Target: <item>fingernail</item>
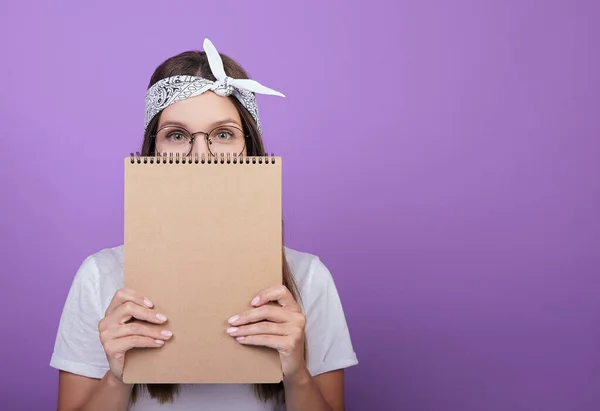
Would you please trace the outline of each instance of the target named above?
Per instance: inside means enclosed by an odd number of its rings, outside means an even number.
[[[153,303],[149,300],[148,299],[144,299],[144,302],[143,300],[144,305],[150,308],[153,307]]]
[[[255,305],[259,302],[260,298],[258,296],[256,297],[251,301],[251,305]]]
[[[246,338],[242,336],[240,337],[236,337],[236,340],[238,341],[242,341]]]
[[[227,333],[232,334],[238,331],[238,328],[236,327],[232,327],[227,329]]]
[[[166,330],[162,330],[164,331],[161,331],[161,335],[165,336],[166,337],[170,337],[174,334],[171,332]]]
[[[167,318],[163,315],[159,313],[157,315],[156,313],[156,318],[161,321],[163,321],[163,322],[167,320]]]
[[[240,316],[236,315],[232,317],[227,321],[232,324],[238,320]]]
[[[162,340],[155,340],[156,344],[161,345],[165,344],[164,343],[164,341]]]

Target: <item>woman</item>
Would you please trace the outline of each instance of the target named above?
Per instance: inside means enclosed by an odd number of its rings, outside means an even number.
[[[330,272],[316,256],[284,248],[283,285],[275,285],[261,292],[251,303],[254,308],[229,319],[231,327],[224,331],[241,344],[271,347],[279,352],[285,378],[281,384],[233,385],[160,385],[134,386],[122,382],[124,354],[133,348],[159,349],[170,341],[173,335],[164,316],[153,309],[155,304],[134,290],[123,289],[123,246],[102,250],[86,258],[76,274],[63,310],[51,363],[52,367],[60,369],[58,411],[191,410],[272,410],[285,407],[289,411],[343,410],[343,369],[357,363],[339,297]],[[142,155],[158,155],[175,152],[181,155],[216,155],[228,153],[256,156],[265,155],[254,93],[282,95],[251,80],[243,69],[229,57],[219,54],[207,39],[204,44],[205,52],[185,52],[163,62],[155,71],[151,79],[146,99],[146,125],[142,150]],[[142,325],[128,322],[132,317],[142,321]]]

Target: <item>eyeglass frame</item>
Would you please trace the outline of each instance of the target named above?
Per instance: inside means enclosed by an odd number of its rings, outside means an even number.
[[[168,128],[174,128],[183,130],[190,135],[191,139],[190,144],[190,149],[188,153],[183,156],[188,157],[192,152],[195,143],[196,135],[200,134],[204,135],[204,141],[210,155],[216,158],[218,154],[224,154],[220,153],[214,154],[210,149],[210,144],[212,144],[209,139],[211,133],[219,128],[226,127],[228,125],[220,125],[207,132],[200,131],[192,133],[183,126],[173,125],[166,125],[159,128],[150,136],[154,141],[154,152],[158,154],[157,145],[157,134],[162,130]],[[242,155],[242,154],[246,148],[246,143],[250,136],[248,133],[244,133],[245,132],[238,127],[229,125],[241,131],[242,131],[244,140],[244,144],[241,150],[237,155]]]

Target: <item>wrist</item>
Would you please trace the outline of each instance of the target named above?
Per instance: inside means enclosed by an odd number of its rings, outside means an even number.
[[[121,390],[122,391],[129,391],[133,389],[133,385],[124,383],[124,382],[116,377],[113,373],[109,371],[106,375],[105,377],[105,381],[108,386],[112,388]]]
[[[307,367],[303,366],[293,373],[288,375],[285,375],[283,379],[284,385],[289,386],[293,385],[294,386],[300,386],[309,384],[312,380],[312,377]]]

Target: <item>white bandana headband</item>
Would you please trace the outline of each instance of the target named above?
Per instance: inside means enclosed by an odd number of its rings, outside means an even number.
[[[212,91],[221,96],[235,96],[253,117],[260,132],[261,128],[258,112],[258,107],[254,93],[273,95],[285,97],[282,93],[264,86],[256,81],[248,79],[235,79],[226,75],[221,57],[215,47],[209,39],[204,39],[204,49],[206,53],[211,71],[216,80],[212,81],[201,77],[180,75],[166,78],[155,83],[146,93],[145,112],[145,129],[156,115],[165,108],[179,101],[202,94],[207,91]]]

